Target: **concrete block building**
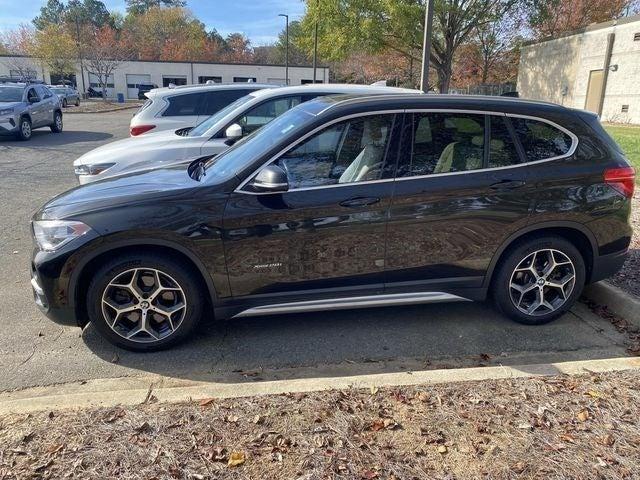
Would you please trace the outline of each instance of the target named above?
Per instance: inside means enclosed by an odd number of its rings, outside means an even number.
[[[640,124],[640,14],[600,24],[595,24],[563,36],[525,44],[522,49],[518,75],[517,87],[521,97],[548,101],[575,108],[585,109],[598,113],[603,121]]]
[[[108,82],[107,95],[114,98],[120,92],[128,99],[137,99],[137,84],[154,84],[160,86],[167,86],[171,83],[177,85],[204,83],[209,80],[216,82],[253,82],[285,85],[285,69],[284,65],[212,63],[195,62],[153,61],[128,61],[122,63],[114,72]],[[17,56],[0,56],[0,75],[20,76],[20,72],[28,71],[31,77],[39,79],[51,84],[59,83],[59,79],[32,58]],[[83,75],[78,64],[72,79],[79,89],[85,91],[90,86],[97,90],[101,90],[97,76],[90,72],[85,64]],[[309,66],[289,66],[289,85],[312,83],[313,77],[313,68]],[[316,72],[316,83],[329,83],[329,68],[320,66]]]

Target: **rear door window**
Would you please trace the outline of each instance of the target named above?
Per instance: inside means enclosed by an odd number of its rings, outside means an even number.
[[[493,115],[489,115],[490,131],[489,154],[489,162],[488,166],[491,168],[509,166],[519,164],[523,161],[518,153],[512,136],[509,131],[506,118],[502,116]]]
[[[553,158],[567,154],[571,148],[572,144],[572,139],[568,134],[545,122],[526,118],[514,117],[510,117],[517,136],[523,148],[528,162]]]
[[[452,113],[432,113],[414,113],[409,124],[411,137],[410,150],[404,154],[398,169],[397,177],[406,177],[474,170],[483,168],[484,158],[485,115],[450,112]]]
[[[228,89],[230,90],[210,91],[206,92],[206,103],[200,113],[202,115],[212,115],[236,100],[254,91],[256,89]]]
[[[169,105],[162,114],[163,117],[172,116],[186,116],[199,115],[199,111],[206,100],[206,92],[200,92],[198,93],[192,93],[172,96],[167,98]]]

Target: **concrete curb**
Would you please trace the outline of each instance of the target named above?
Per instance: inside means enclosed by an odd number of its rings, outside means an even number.
[[[132,109],[136,108],[140,108],[141,105],[132,105],[128,106],[120,107],[116,107],[109,109],[104,110],[89,112],[82,111],[64,110],[63,115],[71,114],[75,115],[90,114],[103,113],[107,113],[124,110]]]
[[[33,388],[0,394],[0,414],[32,412],[36,411],[90,407],[112,407],[118,405],[133,405],[143,403],[152,394],[161,402],[181,402],[199,400],[205,398],[231,398],[299,392],[307,392],[337,389],[411,385],[425,385],[442,383],[507,379],[559,375],[566,375],[640,369],[640,357],[623,357],[617,358],[516,366],[476,367],[472,368],[450,369],[323,378],[309,378],[262,382],[228,383],[199,382],[156,376],[90,380],[86,382]]]
[[[598,304],[607,306],[608,310],[616,315],[625,319],[634,325],[640,328],[640,300],[634,296],[625,292],[619,288],[605,282],[600,282],[584,287],[583,295],[590,300]]]

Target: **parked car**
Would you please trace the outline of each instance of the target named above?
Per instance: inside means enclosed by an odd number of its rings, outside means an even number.
[[[128,173],[137,169],[147,168],[185,160],[195,156],[215,155],[225,150],[237,140],[251,133],[296,105],[322,95],[341,94],[365,95],[370,94],[421,93],[416,90],[358,85],[324,84],[289,87],[257,90],[239,99],[208,118],[193,128],[180,128],[117,141],[99,147],[74,160],[74,169],[80,183],[84,184],[99,180],[118,174]]]
[[[154,89],[158,88],[158,85],[154,84],[139,84],[137,85],[138,91],[138,99],[141,100],[147,100],[147,98],[146,93]]]
[[[422,95],[317,98],[297,106],[215,158],[113,178],[71,190],[49,201],[32,218],[36,248],[32,261],[32,281],[36,302],[51,318],[82,325],[89,321],[112,343],[135,351],[165,348],[187,337],[204,315],[220,318],[492,298],[501,311],[516,321],[533,325],[545,324],[566,312],[580,295],[584,285],[613,275],[625,261],[632,232],[629,220],[635,172],[593,114],[554,105],[504,98]]]
[[[63,128],[63,118],[59,99],[46,86],[39,84],[16,84],[6,83],[0,85],[0,135],[15,135],[21,140],[27,140],[31,138],[33,129],[48,126],[54,134],[61,132]]]
[[[51,91],[57,95],[60,100],[62,107],[66,108],[70,103],[76,106],[80,106],[80,95],[78,91],[72,86],[57,85],[55,86],[50,86],[48,87]]]
[[[130,123],[130,136],[138,136],[144,134],[194,126],[236,100],[254,91],[265,88],[273,88],[274,85],[251,83],[232,83],[228,84],[204,84],[168,87],[155,89],[146,92],[145,95],[148,99],[132,119]]]

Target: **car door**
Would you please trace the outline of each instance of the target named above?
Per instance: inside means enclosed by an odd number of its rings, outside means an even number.
[[[36,86],[32,86],[27,89],[27,101],[29,105],[28,110],[30,114],[32,126],[34,128],[44,125],[46,121],[45,118],[45,109],[43,104],[42,99],[35,87]]]
[[[303,139],[271,162],[287,172],[289,190],[281,193],[258,193],[248,190],[251,181],[259,171],[249,177],[230,197],[224,215],[224,244],[230,288],[234,298],[261,295],[299,297],[318,295],[331,298],[365,292],[380,292],[383,288],[385,232],[393,185],[392,171],[397,153],[399,126],[395,114],[361,115],[331,123]]]
[[[512,129],[507,116],[451,111],[411,112],[406,114],[403,130],[403,146],[399,159],[388,229],[386,255],[387,291],[417,290],[444,291],[482,286],[483,277],[496,250],[509,235],[525,226],[534,205],[533,188],[528,182],[527,168],[523,166],[523,156],[513,140]]]
[[[42,105],[43,113],[43,125],[49,125],[53,124],[54,120],[54,114],[55,108],[60,105],[60,101],[56,94],[52,92],[46,87],[41,85],[37,85],[36,88],[40,96]]]

